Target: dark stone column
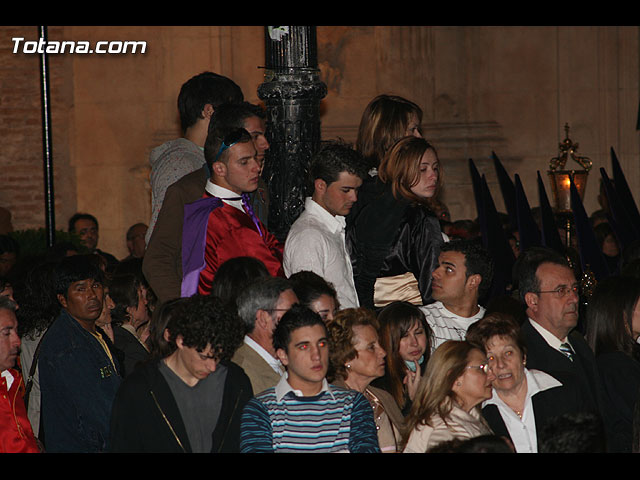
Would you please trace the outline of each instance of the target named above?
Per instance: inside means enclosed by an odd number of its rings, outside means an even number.
[[[320,81],[317,60],[316,29],[312,26],[289,26],[285,27],[265,27],[266,62],[265,82],[258,87],[258,97],[264,101],[267,109],[267,137],[270,143],[270,148],[266,156],[263,177],[269,189],[269,230],[283,242],[291,225],[304,207],[304,197],[310,194],[307,187],[308,166],[311,156],[319,149],[321,138],[319,111],[319,102],[327,93],[326,85]]]

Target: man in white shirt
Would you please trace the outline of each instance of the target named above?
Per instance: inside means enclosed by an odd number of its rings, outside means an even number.
[[[310,173],[313,184],[313,195],[305,199],[305,209],[291,227],[285,242],[283,257],[284,274],[288,276],[300,271],[311,271],[321,276],[335,288],[341,308],[359,307],[359,303],[353,278],[351,261],[345,245],[345,217],[350,211],[357,198],[357,193],[366,174],[366,169],[360,155],[353,149],[337,143],[332,143],[321,149],[313,158],[310,168]]]
[[[237,300],[238,314],[245,326],[247,333],[244,338],[244,343],[234,354],[232,361],[242,367],[251,381],[253,392],[257,394],[277,384],[285,370],[277,357],[273,342],[273,333],[280,319],[298,300],[289,281],[279,277],[268,277],[254,282],[239,294]]]
[[[448,340],[464,340],[469,326],[484,316],[485,308],[478,303],[490,287],[493,275],[493,261],[486,250],[475,240],[459,240],[446,243],[442,246],[439,258],[439,266],[433,271],[432,293],[435,303],[420,307],[424,314],[428,323],[432,330],[431,345],[432,352],[440,345]]]

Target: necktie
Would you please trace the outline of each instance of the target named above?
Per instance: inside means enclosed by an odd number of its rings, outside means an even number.
[[[566,343],[562,343],[560,346],[560,351],[564,353],[572,362],[573,360],[573,356],[575,353],[572,348],[570,344]]]

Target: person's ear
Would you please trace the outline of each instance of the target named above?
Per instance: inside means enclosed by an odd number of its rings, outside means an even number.
[[[227,168],[225,163],[220,161],[215,161],[217,162],[213,162],[212,167],[213,173],[218,177],[225,177],[227,173]]]
[[[63,308],[67,308],[67,301],[64,295],[62,294],[57,294],[57,298],[60,304]]]
[[[475,289],[479,288],[480,283],[481,285],[482,278],[480,274],[473,274],[468,277],[467,281],[467,285],[472,288]]]
[[[326,192],[327,188],[327,183],[322,179],[319,178],[314,180],[314,191],[318,193],[323,194]]]
[[[527,292],[524,297],[525,302],[527,307],[528,308],[534,311],[536,311],[538,307],[537,306],[539,298],[537,294],[533,292]]]
[[[288,356],[284,349],[277,349],[276,351],[276,355],[282,364],[285,368],[288,364]]]
[[[205,119],[210,119],[214,111],[213,105],[209,104],[205,104],[205,105],[201,113],[202,117]]]

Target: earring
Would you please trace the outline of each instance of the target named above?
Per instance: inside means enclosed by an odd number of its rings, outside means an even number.
[[[350,369],[351,367],[350,363],[349,365],[348,363],[346,366],[347,369]]]

